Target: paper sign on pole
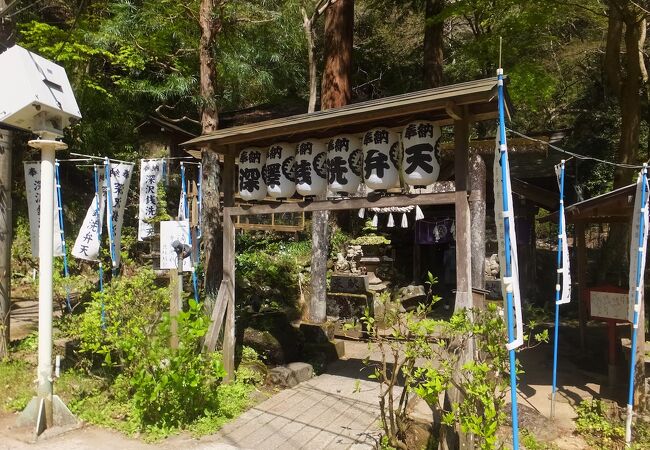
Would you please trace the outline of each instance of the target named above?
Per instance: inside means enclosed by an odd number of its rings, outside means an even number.
[[[189,245],[189,220],[184,220],[180,221],[160,221],[160,269],[167,270],[177,268],[177,255],[172,246],[174,241],[179,241],[180,243]],[[192,271],[192,266],[191,256],[187,256],[183,261],[183,271]]]
[[[562,266],[557,270],[561,270],[562,278],[561,296],[557,303],[560,304],[566,304],[570,302],[571,298],[571,286],[570,263],[567,234],[566,231],[566,220],[564,210],[564,204],[562,204],[559,213],[560,217],[558,219],[561,224],[558,237],[561,241],[562,263],[561,261]],[[558,181],[558,185],[560,185],[560,173],[562,169],[560,165],[554,167]]]
[[[504,194],[502,186],[502,170],[499,132],[497,132],[494,165],[494,198],[495,221],[497,230],[500,268],[502,280],[502,294],[505,301],[509,288],[512,292],[515,321],[514,326],[516,333],[515,340],[506,346],[510,350],[523,345],[523,333],[521,303],[519,284],[518,257],[512,196],[509,168],[506,157],[505,173],[506,193]],[[511,277],[507,280],[505,279],[506,269],[505,228],[504,217],[508,217],[509,225],[508,233],[510,245]],[[508,206],[508,211],[504,215],[503,201],[505,194]]]
[[[123,220],[123,215],[126,205],[128,192],[134,164],[130,163],[110,163],[110,184],[112,204],[112,212],[111,223],[113,235],[115,255],[114,256],[113,267],[119,267],[120,263],[121,237],[121,231]],[[110,200],[107,195],[107,202]]]
[[[99,258],[99,253],[101,236],[104,219],[105,202],[104,201],[105,192],[104,175],[103,170],[98,170],[98,190],[89,207],[76,240],[71,254],[76,258],[91,261],[97,261]]]
[[[142,159],[140,162],[140,177],[139,216],[138,241],[141,241],[154,235],[154,228],[152,223],[148,223],[146,220],[156,216],[157,210],[157,188],[158,184],[162,178],[164,159]]]
[[[629,285],[629,298],[628,321],[634,322],[634,308],[636,301],[636,286],[642,287],[639,293],[639,307],[641,311],[643,303],[643,294],[644,278],[648,232],[648,199],[646,196],[646,204],[641,205],[642,191],[642,177],[640,174],[637,181],[632,227],[632,235],[630,241],[630,262]],[[642,237],[642,251],[639,252],[640,214],[643,211],[644,223],[644,233]],[[640,276],[640,280],[637,285],[636,274],[639,253],[641,253]]]
[[[33,257],[38,258],[39,254],[39,239],[40,217],[40,201],[41,189],[40,162],[36,161],[26,161],[24,164],[24,170],[26,186],[26,194],[28,205],[28,212],[30,227],[30,239],[31,249]],[[58,215],[58,210],[61,206],[58,201],[58,197],[55,190],[54,197],[55,210],[53,219],[54,225],[53,256],[63,256],[63,249],[61,237],[60,225]]]

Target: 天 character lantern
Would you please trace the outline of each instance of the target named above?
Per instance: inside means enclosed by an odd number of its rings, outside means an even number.
[[[295,146],[287,143],[271,145],[268,152],[265,169],[265,180],[267,187],[268,196],[278,199],[285,199],[291,197],[295,191]]]
[[[400,144],[397,134],[385,128],[375,128],[365,133],[363,140],[363,169],[365,185],[374,190],[384,191],[399,184],[399,173],[398,169],[401,158]]]
[[[361,141],[358,137],[350,135],[342,135],[336,137],[329,141],[328,148],[328,181],[329,189],[341,195],[346,195],[357,191],[362,178],[362,171],[363,155],[361,147]]]
[[[441,136],[441,128],[431,122],[423,121],[411,122],[403,129],[402,136],[402,140],[404,151],[401,169],[404,180],[407,184],[416,187],[423,187],[433,183],[438,179],[440,168],[439,162],[440,158],[439,143]]]
[[[244,201],[262,200],[266,197],[267,189],[264,179],[264,168],[266,161],[266,151],[259,148],[250,147],[242,150],[239,156],[239,194]]]
[[[314,197],[325,193],[327,186],[327,156],[326,147],[323,142],[316,140],[307,140],[299,143],[296,147],[295,178],[296,182],[296,189],[299,194],[305,197]]]

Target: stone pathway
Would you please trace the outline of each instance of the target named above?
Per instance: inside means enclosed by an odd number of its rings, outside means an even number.
[[[355,362],[342,360],[329,365],[327,373],[279,393],[258,405],[227,425],[215,435],[208,439],[214,443],[225,443],[241,449],[269,450],[274,449],[365,449],[375,448],[380,435],[378,420],[379,412],[377,399],[378,387],[377,383],[367,380],[360,372],[361,366],[354,370]],[[201,448],[214,448],[204,441],[197,446]]]

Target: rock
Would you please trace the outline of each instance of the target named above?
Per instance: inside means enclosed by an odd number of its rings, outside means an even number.
[[[320,343],[326,343],[334,338],[336,327],[334,323],[328,322],[321,324],[312,324],[304,322],[300,324],[300,331],[304,334],[305,342]]]
[[[409,285],[398,290],[397,298],[403,305],[406,308],[417,306],[419,303],[423,303],[426,299],[426,293],[425,289],[423,285]]]
[[[302,350],[302,346],[304,339],[300,330],[291,325],[290,319],[286,313],[276,310],[274,311],[266,311],[251,315],[247,320],[243,334],[243,344],[251,347],[265,357],[265,362],[272,364],[283,364],[299,360]]]
[[[300,383],[308,380],[313,377],[313,369],[310,364],[301,362],[293,363],[286,366],[279,366],[274,368],[269,371],[269,379],[273,384],[286,387],[293,387]]]

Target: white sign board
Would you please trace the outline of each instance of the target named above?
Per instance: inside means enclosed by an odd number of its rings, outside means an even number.
[[[160,221],[160,269],[167,270],[177,268],[177,255],[172,245],[173,241],[178,241],[184,244],[189,244],[189,220],[181,221]],[[192,266],[191,257],[189,256],[183,260],[183,271],[192,271]]]
[[[624,321],[628,321],[631,309],[628,294],[626,293],[619,293],[595,291],[591,291],[590,296],[590,306],[591,316],[599,318],[612,319]]]

